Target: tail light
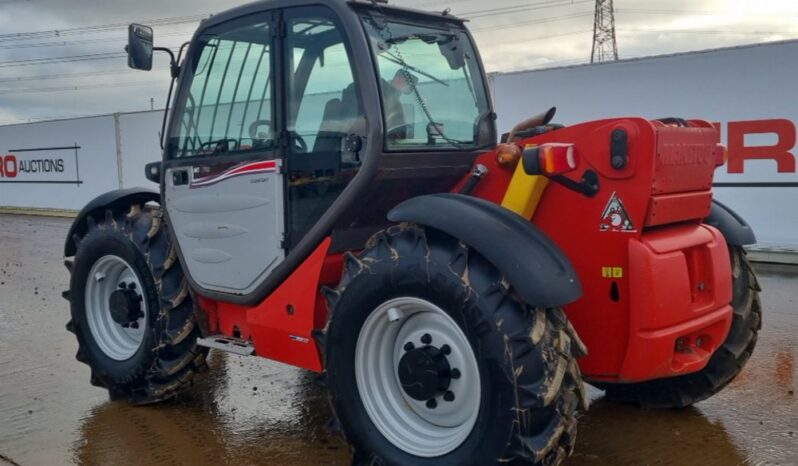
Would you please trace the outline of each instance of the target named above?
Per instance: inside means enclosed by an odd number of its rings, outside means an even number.
[[[579,160],[573,144],[553,143],[549,143],[538,146],[528,146],[524,149],[522,159],[525,172],[530,175],[543,175],[550,176],[562,174],[574,170],[578,166]]]

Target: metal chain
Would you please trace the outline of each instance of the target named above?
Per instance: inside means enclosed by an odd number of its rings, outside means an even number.
[[[429,124],[434,125],[440,136],[448,143],[458,149],[464,150],[464,148],[459,141],[451,139],[444,134],[443,128],[439,128],[432,117],[430,112],[418,89],[407,64],[402,55],[398,43],[394,44],[395,52],[395,57],[402,67],[401,72],[411,89],[418,104],[426,118]],[[382,39],[387,45],[393,37],[392,31],[391,31],[384,11],[380,5],[376,0],[370,0],[371,4],[380,12],[383,24],[382,28],[377,27],[379,33]],[[383,33],[387,33],[387,36]]]

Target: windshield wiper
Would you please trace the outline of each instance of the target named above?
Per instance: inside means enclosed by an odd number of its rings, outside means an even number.
[[[456,38],[456,35],[452,33],[442,33],[413,33],[401,36],[393,37],[386,40],[386,43],[391,44],[395,44],[414,39],[419,39],[429,44],[436,43],[441,43]]]

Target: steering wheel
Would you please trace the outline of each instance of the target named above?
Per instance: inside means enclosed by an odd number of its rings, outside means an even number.
[[[205,149],[209,149],[213,146],[213,153],[228,152],[231,150],[231,142],[232,144],[232,150],[235,151],[239,149],[239,141],[236,139],[227,138],[214,141],[209,141],[201,144],[199,150],[201,152]]]
[[[289,136],[293,139],[296,149],[301,153],[308,153],[308,147],[306,142],[297,132],[293,131],[289,131]]]
[[[249,126],[248,133],[250,137],[253,141],[261,141],[262,139],[258,137],[258,131],[257,131],[260,126],[267,126],[270,128],[273,126],[271,120],[265,120],[261,119],[255,121]]]
[[[272,127],[272,123],[271,120],[265,120],[261,119],[253,122],[249,127],[249,133],[250,137],[253,141],[253,145],[257,145],[257,143],[262,143],[263,139],[259,138],[257,131],[260,126],[267,126]],[[294,143],[299,152],[308,153],[308,147],[306,142],[299,134],[294,131],[289,131],[289,135],[294,141]]]

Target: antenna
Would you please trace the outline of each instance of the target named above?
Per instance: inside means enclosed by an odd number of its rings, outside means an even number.
[[[616,39],[613,0],[596,0],[594,22],[594,30],[593,43],[591,55],[591,63],[618,60],[617,44]]]

